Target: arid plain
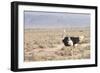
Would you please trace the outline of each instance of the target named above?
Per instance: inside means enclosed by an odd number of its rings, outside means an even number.
[[[37,28],[25,29],[24,32],[24,60],[25,62],[40,61],[47,61],[62,60],[70,60],[85,59],[89,59],[90,57],[90,49],[91,51],[90,46],[90,29],[88,27],[82,28],[76,27],[78,28],[54,28],[52,29],[48,28],[44,29],[40,28],[42,29]],[[82,36],[80,35],[84,36],[83,42],[82,40],[78,45],[79,46],[73,47],[75,46],[64,46],[63,42],[62,41],[62,37],[63,35],[70,36]],[[63,30],[65,29],[66,30],[66,34],[64,34]]]

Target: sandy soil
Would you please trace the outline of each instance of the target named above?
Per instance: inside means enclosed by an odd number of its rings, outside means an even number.
[[[66,36],[80,36],[82,35],[86,37],[83,39],[84,40],[80,42],[77,47],[69,46],[64,46],[63,42],[62,44],[62,40],[63,30],[65,29],[25,29],[25,31],[24,36],[25,34],[24,41],[25,39],[24,44],[24,59],[26,62],[35,61],[41,61],[56,60],[70,60],[74,59],[72,60],[79,59],[89,59],[90,57],[90,35],[89,28],[81,28],[67,29],[66,27]]]

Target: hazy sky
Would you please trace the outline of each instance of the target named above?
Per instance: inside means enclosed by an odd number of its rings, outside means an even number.
[[[53,28],[58,27],[58,28],[61,27],[76,27],[74,26],[79,27],[86,27],[90,25],[90,14],[82,14],[76,13],[78,14],[74,13],[69,13],[65,12],[67,13],[61,12],[36,12],[32,11],[34,12],[30,11],[24,11],[24,18],[25,28],[48,28],[46,27],[50,28],[48,27],[52,28],[55,27]]]

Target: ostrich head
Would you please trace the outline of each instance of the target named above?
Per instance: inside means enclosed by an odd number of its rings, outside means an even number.
[[[62,39],[64,39],[66,36],[66,30],[64,28],[62,35]]]

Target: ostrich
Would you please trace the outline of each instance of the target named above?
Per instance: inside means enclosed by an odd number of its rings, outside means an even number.
[[[84,38],[84,36],[73,37],[67,36],[66,35],[66,31],[64,29],[64,33],[62,41],[63,42],[65,46],[75,46],[76,47],[80,41],[82,41]]]

